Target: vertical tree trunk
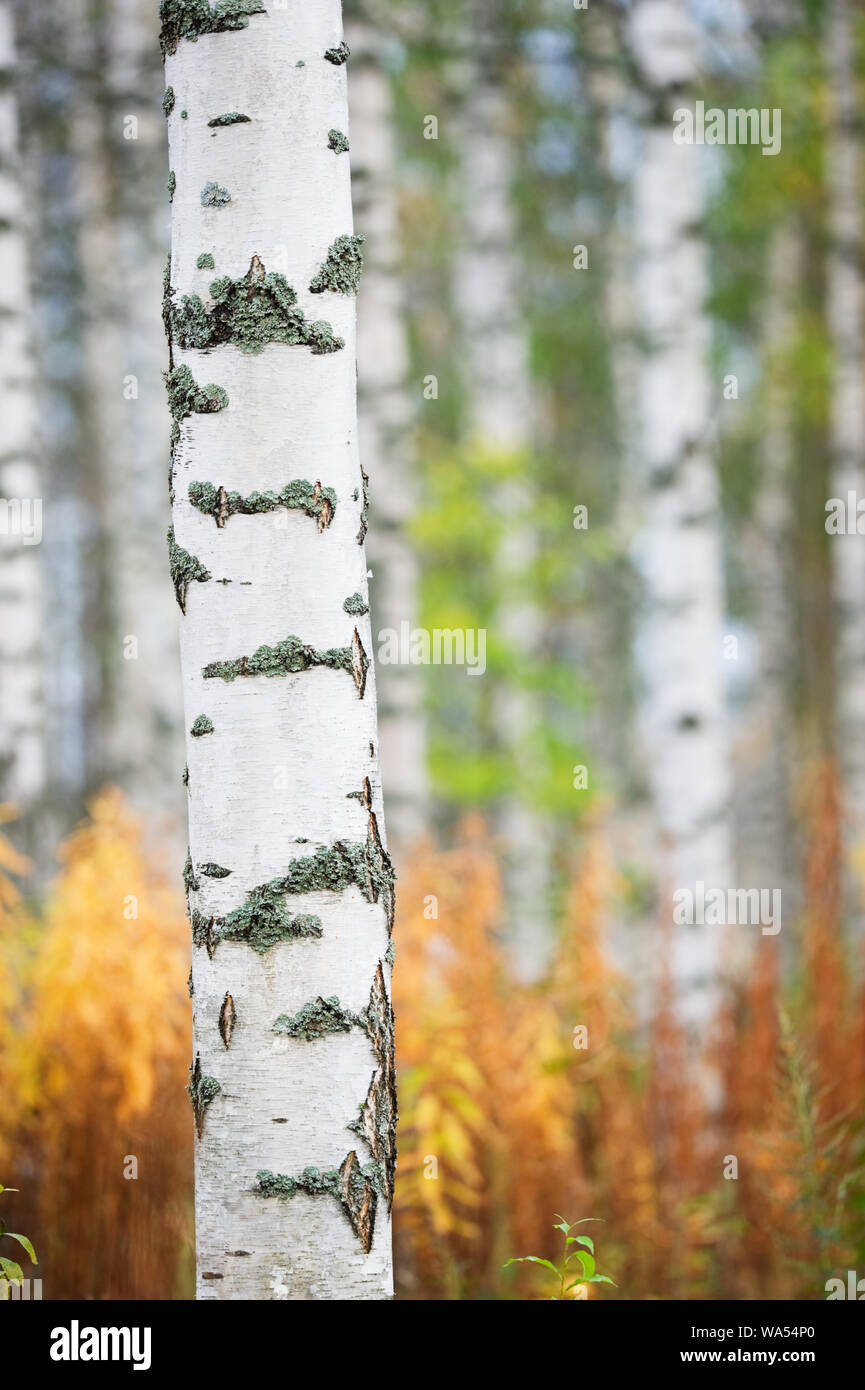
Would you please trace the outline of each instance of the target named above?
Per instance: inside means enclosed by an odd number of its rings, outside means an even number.
[[[171,346],[169,397],[173,419],[171,566],[182,617],[181,653],[187,738],[190,848],[186,874],[192,923],[195,1054],[189,1083],[196,1123],[196,1210],[199,1298],[383,1298],[391,1294],[390,1213],[395,1160],[392,1014],[388,1004],[394,883],[384,842],[364,546],[366,489],[356,442],[354,297],[360,265],[359,242],[353,237],[348,155],[333,153],[331,132],[347,136],[346,60],[339,0],[264,9],[252,0],[213,10],[202,4],[162,0],[173,209],[170,286],[165,307]]]
[[[852,60],[855,49],[847,0],[832,0],[828,8],[827,47],[831,128],[827,159],[829,194],[830,251],[827,260],[827,324],[834,354],[831,423],[833,495],[846,501],[852,491],[860,501],[865,494],[865,412],[862,400],[862,385],[865,374],[865,284],[862,272],[863,237],[861,141]],[[837,631],[838,736],[848,841],[860,844],[865,836],[865,551],[861,537],[854,533],[831,538]]]
[[[163,90],[156,38],[159,21],[150,0],[113,0],[90,8],[81,18],[83,55],[98,45],[102,67],[81,89],[76,104],[82,219],[80,243],[87,315],[83,342],[86,383],[85,411],[91,455],[89,462],[97,480],[89,511],[99,529],[96,557],[90,568],[99,621],[88,634],[97,677],[91,682],[88,772],[91,783],[116,782],[150,813],[182,812],[182,791],[173,772],[182,744],[179,678],[174,677],[178,636],[177,614],[158,539],[169,523],[163,464],[169,433],[162,406],[162,353],[159,296],[167,246],[164,204],[153,204],[164,186],[164,120],[158,105]]]
[[[415,507],[411,430],[414,422],[408,391],[409,362],[405,323],[406,309],[399,270],[399,235],[393,105],[389,78],[380,57],[384,39],[380,30],[359,17],[349,20],[347,12],[346,36],[352,55],[350,94],[351,153],[355,210],[367,234],[363,295],[358,302],[359,424],[363,457],[374,467],[376,481],[367,550],[374,581],[372,585],[372,631],[395,630],[407,619],[413,627],[419,616],[419,575],[415,551],[405,531]],[[380,752],[388,815],[389,839],[396,850],[421,834],[428,826],[428,793],[422,683],[417,666],[391,663],[380,668],[378,682]]]
[[[724,592],[718,488],[713,452],[708,364],[709,328],[705,312],[706,254],[699,230],[703,207],[698,148],[673,143],[673,110],[690,101],[696,70],[693,38],[684,0],[641,0],[633,12],[630,39],[646,105],[643,151],[635,181],[636,292],[643,350],[638,384],[644,516],[637,557],[643,583],[643,610],[637,650],[643,683],[643,715],[650,765],[650,786],[660,840],[661,914],[669,922],[675,889],[695,890],[696,881],[726,889],[731,881],[728,821],[729,775],[721,661]],[[672,972],[681,1020],[698,1025],[712,1008],[722,928],[685,925],[674,927]]]
[[[495,503],[504,521],[503,540],[497,560],[495,582],[502,599],[497,618],[498,635],[530,672],[541,655],[543,617],[526,591],[537,556],[537,538],[531,519],[533,499],[531,481],[523,475],[531,443],[533,406],[527,334],[521,314],[518,229],[512,199],[514,165],[508,107],[494,59],[494,18],[484,0],[474,0],[470,48],[475,57],[469,69],[460,140],[463,233],[455,264],[455,285],[466,357],[466,417],[470,438],[477,447],[519,457],[520,474],[501,486]],[[495,717],[502,748],[512,756],[518,785],[498,809],[497,822],[505,848],[509,933],[515,966],[522,978],[541,972],[551,944],[549,909],[551,833],[525,793],[532,780],[533,756],[531,742],[543,719],[536,700],[527,690],[503,681],[495,694]]]
[[[17,106],[14,83],[16,58],[11,5],[0,3],[0,393],[3,403],[3,443],[0,455],[0,801],[12,801],[24,815],[33,811],[43,793],[46,767],[44,735],[41,556],[42,491],[36,453],[34,362],[31,347],[31,305]],[[32,837],[25,833],[28,849]]]

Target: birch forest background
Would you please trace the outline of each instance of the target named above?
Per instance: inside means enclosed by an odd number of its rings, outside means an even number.
[[[510,1257],[558,1258],[557,1220],[591,1219],[600,1283],[567,1294],[605,1299],[825,1299],[826,1281],[865,1264],[865,12],[848,0],[345,0],[350,125],[331,134],[334,160],[348,141],[355,230],[365,236],[358,304],[359,437],[369,488],[367,555],[386,833],[397,876],[393,989],[399,1114],[393,1245],[397,1297],[409,1300],[548,1299],[549,1270]],[[190,962],[184,726],[176,600],[166,543],[171,432],[162,308],[171,208],[166,101],[157,0],[0,0],[0,1165],[5,1221],[34,1242],[38,1269],[4,1236],[0,1253],[43,1279],[43,1299],[194,1297]]]

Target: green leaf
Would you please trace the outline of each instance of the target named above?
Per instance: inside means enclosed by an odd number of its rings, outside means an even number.
[[[596,1283],[605,1283],[610,1284],[616,1287],[615,1282],[609,1277],[601,1275],[593,1275],[585,1282]]]
[[[575,1238],[574,1239],[579,1243],[587,1247],[590,1252],[594,1255],[595,1249],[593,1241],[589,1236],[582,1235]]]
[[[595,1261],[593,1256],[587,1252],[579,1250],[574,1252],[582,1265],[586,1279],[591,1279],[595,1271]]]
[[[559,1278],[560,1272],[556,1266],[547,1260],[532,1255],[527,1257],[516,1257],[509,1259],[503,1267],[505,1268],[513,1263],[526,1262],[532,1262],[537,1263],[551,1270]]]
[[[34,1248],[30,1240],[22,1235],[11,1232],[7,1232],[9,1238],[14,1240],[21,1244],[28,1254],[31,1260],[35,1264],[39,1264],[35,1253]]]
[[[23,1272],[20,1266],[14,1261],[0,1255],[0,1269],[7,1280],[11,1283],[16,1283],[20,1285],[23,1281]]]

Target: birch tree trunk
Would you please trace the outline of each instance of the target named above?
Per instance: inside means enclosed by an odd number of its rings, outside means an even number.
[[[396,152],[391,87],[381,56],[384,39],[381,30],[346,10],[346,35],[353,59],[350,93],[351,152],[355,211],[367,234],[363,294],[358,302],[359,428],[363,456],[375,469],[376,487],[367,548],[372,575],[372,617],[374,634],[384,629],[399,631],[404,620],[414,627],[419,618],[419,571],[415,550],[405,531],[416,506],[411,431],[415,420],[408,394],[409,359],[405,325],[406,308],[400,275]],[[389,838],[396,851],[423,833],[428,825],[428,790],[422,681],[417,666],[396,663],[380,667],[378,686],[380,753],[388,816]]]
[[[36,451],[34,363],[30,336],[32,315],[15,81],[16,59],[12,7],[4,1],[0,6],[0,393],[3,403],[3,444],[0,456],[0,801],[12,801],[23,815],[33,811],[43,794],[46,773],[43,689],[43,612],[41,576],[42,494]]]
[[[650,763],[649,781],[660,841],[659,872],[662,920],[672,921],[672,893],[703,881],[707,887],[730,887],[729,773],[721,662],[724,592],[717,475],[714,467],[708,368],[709,330],[705,313],[706,253],[698,228],[704,211],[698,148],[673,143],[673,110],[689,101],[696,70],[693,36],[684,0],[641,0],[633,12],[629,39],[646,100],[644,146],[635,181],[636,292],[643,351],[638,381],[644,521],[636,548],[643,585],[643,607],[637,652],[643,687],[643,720]],[[672,929],[672,975],[681,1021],[696,1028],[705,1022],[713,1006],[722,928],[685,924]]]
[[[851,65],[854,48],[850,11],[847,0],[832,0],[828,8],[827,48],[831,126],[828,153],[830,251],[827,260],[827,324],[834,355],[831,419],[832,495],[845,501],[851,491],[861,500],[865,494],[865,412],[862,401],[862,385],[865,372],[865,284],[862,272],[863,237],[861,136],[854,78]],[[838,733],[847,837],[851,844],[860,844],[865,836],[865,549],[859,534],[832,536],[833,582],[836,602]]]
[[[384,841],[364,546],[366,489],[356,441],[355,305],[361,251],[353,233],[348,155],[333,150],[335,135],[347,136],[346,58],[339,0],[264,9],[254,0],[219,7],[162,0],[173,209],[170,282],[165,309],[171,346],[169,397],[173,419],[171,567],[182,615],[181,652],[187,737],[190,851],[186,874],[193,933],[194,1060],[189,1084],[196,1124],[196,1219],[199,1298],[293,1299],[384,1298],[391,1292],[390,1216],[395,1160],[395,1105],[389,977],[394,884]]]
[[[519,237],[512,197],[514,164],[507,101],[490,51],[495,21],[487,4],[474,0],[470,50],[477,56],[469,69],[460,136],[463,233],[455,265],[455,286],[465,350],[468,435],[477,447],[506,455],[527,455],[531,445],[533,408],[527,335],[520,310]],[[525,791],[531,781],[533,758],[530,741],[543,719],[534,697],[517,684],[502,682],[493,702],[500,743],[513,757],[519,785],[498,809],[497,824],[505,846],[509,934],[515,968],[523,979],[541,973],[551,942],[548,898],[550,887],[550,833],[542,817],[531,805]],[[529,672],[541,653],[543,617],[525,591],[537,556],[537,538],[531,522],[532,482],[520,474],[500,486],[496,505],[504,524],[494,581],[503,598],[496,620],[500,636]]]

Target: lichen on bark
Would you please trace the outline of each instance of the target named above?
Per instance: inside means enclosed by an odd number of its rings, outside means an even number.
[[[337,154],[344,153],[349,151],[349,142],[344,133],[336,129],[331,129],[328,134],[328,147]]]
[[[190,730],[191,735],[197,738],[214,732],[214,726],[212,721],[207,715],[201,714],[194,720]]]
[[[258,256],[253,255],[248,273],[236,280],[226,276],[214,280],[209,288],[212,305],[207,310],[198,295],[183,295],[180,307],[176,306],[169,293],[168,311],[172,333],[181,349],[208,349],[230,343],[249,353],[260,353],[268,343],[274,342],[292,346],[307,346],[315,356],[337,351],[344,347],[344,340],[335,336],[331,325],[324,321],[308,322],[298,304],[296,291],[279,272],[268,272]]]
[[[269,512],[281,507],[291,510],[300,510],[318,522],[320,532],[328,527],[336,509],[337,498],[334,489],[322,487],[320,481],[313,484],[305,479],[295,479],[286,484],[280,491],[253,492],[246,497],[234,490],[228,491],[209,482],[194,481],[189,485],[188,494],[190,502],[200,511],[213,517],[219,527],[223,526],[229,517],[236,514],[250,515]]]
[[[221,1090],[220,1084],[213,1078],[202,1073],[200,1056],[197,1052],[194,1064],[190,1066],[189,1071],[190,1080],[187,1086],[187,1090],[191,1100],[198,1138],[202,1138],[206,1109]]]
[[[357,295],[363,264],[362,247],[365,241],[364,234],[340,235],[329,247],[326,259],[309,285],[310,292],[316,294],[328,291],[350,295]]]
[[[280,1015],[273,1024],[273,1033],[307,1041],[314,1041],[327,1034],[348,1032],[361,1021],[358,1016],[342,1008],[338,996],[331,996],[325,999],[320,996],[302,1006],[297,1015]]]
[[[355,616],[362,616],[369,612],[368,606],[360,593],[355,593],[345,599],[343,603],[343,609],[347,614]]]
[[[214,181],[208,181],[202,190],[200,197],[201,205],[207,208],[214,207],[218,208],[226,205],[232,201],[230,191]]]
[[[237,111],[224,113],[209,120],[207,124],[209,128],[215,128],[228,126],[236,124],[251,123],[251,117]]]
[[[307,1167],[297,1178],[261,1169],[257,1174],[257,1192],[265,1198],[290,1198],[300,1191],[313,1196],[326,1194],[336,1198],[366,1253],[371,1249],[377,1200],[374,1177],[360,1165],[356,1152],[352,1150],[348,1153],[339,1170],[322,1171],[314,1167]]]
[[[211,578],[211,574],[197,558],[177,544],[173,525],[168,530],[169,567],[177,601],[181,610],[185,615],[188,587],[191,582],[205,582]]]
[[[266,13],[262,0],[217,0],[212,7],[208,0],[161,0],[159,14],[161,22],[160,45],[163,55],[175,53],[180,41],[185,39],[194,42],[202,35],[243,29],[248,27],[250,15]]]
[[[326,50],[323,56],[327,61],[335,66],[340,66],[346,63],[350,54],[350,49],[345,41],[341,41],[339,45]]]
[[[252,655],[212,663],[202,669],[204,679],[221,679],[227,681],[254,676],[279,677],[306,671],[315,666],[321,666],[336,670],[344,670],[351,674],[362,699],[369,662],[362,647],[356,650],[360,640],[355,630],[356,643],[349,647],[319,651],[292,635],[272,646],[262,645]]]

